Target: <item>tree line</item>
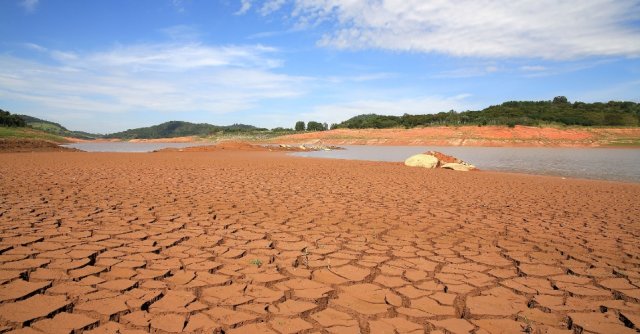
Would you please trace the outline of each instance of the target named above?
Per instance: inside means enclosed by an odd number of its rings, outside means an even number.
[[[329,126],[326,122],[322,123],[314,121],[310,121],[305,125],[305,121],[299,121],[295,123],[294,131],[324,131],[329,130]],[[336,124],[332,124],[332,126],[334,125]]]
[[[23,127],[27,126],[27,124],[25,120],[21,117],[4,110],[0,109],[0,126],[15,127]]]
[[[411,128],[421,126],[504,125],[511,127],[518,125],[535,126],[556,124],[561,125],[604,126],[624,126],[633,127],[640,126],[640,103],[612,101],[605,103],[598,102],[594,103],[575,102],[570,103],[565,96],[559,96],[550,101],[511,101],[489,107],[482,110],[458,112],[453,110],[434,114],[427,114],[394,116],[371,114],[365,114],[353,117],[336,125],[335,128],[393,128],[398,127]]]

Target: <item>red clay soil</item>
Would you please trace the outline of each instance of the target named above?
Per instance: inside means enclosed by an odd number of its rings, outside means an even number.
[[[471,173],[414,168],[392,163],[294,158],[279,153],[220,150],[216,152],[133,154],[101,153],[59,153],[3,154],[0,158],[0,327],[2,332],[25,333],[208,333],[221,330],[230,333],[634,333],[640,326],[640,205],[640,185],[485,172]]]
[[[338,145],[427,145],[450,146],[556,146],[579,147],[594,147],[615,144],[627,144],[638,145],[640,141],[640,128],[589,128],[585,127],[567,128],[548,128],[517,126],[513,128],[493,126],[465,126],[461,127],[433,127],[406,129],[339,129],[328,131],[303,133],[279,137],[273,140],[280,142],[314,142],[319,141],[325,144]]]
[[[0,138],[0,153],[7,152],[69,152],[78,151],[80,150],[60,146],[59,143],[52,142],[44,140],[36,139],[14,138]]]

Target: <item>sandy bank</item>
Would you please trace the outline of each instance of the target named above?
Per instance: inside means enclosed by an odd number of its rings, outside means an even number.
[[[310,331],[379,333],[440,331],[455,332],[505,332],[579,330],[601,333],[633,333],[640,316],[640,228],[638,224],[640,185],[485,172],[465,173],[404,167],[400,164],[294,158],[281,153],[222,150],[215,152],[169,152],[149,154],[63,153],[4,154],[0,166],[0,323],[7,330],[24,326],[43,331],[54,326],[79,330],[97,327],[102,333],[129,330],[164,332],[196,332],[222,329],[229,333],[290,333]]]

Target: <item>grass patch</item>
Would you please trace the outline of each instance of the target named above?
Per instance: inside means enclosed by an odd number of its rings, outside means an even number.
[[[612,140],[608,143],[606,144],[607,146],[624,147],[639,147],[640,145],[640,138],[634,138],[630,139],[618,139]]]
[[[59,143],[65,143],[69,141],[60,136],[55,135],[41,131],[29,128],[21,127],[0,127],[0,138],[15,138],[36,139],[45,140],[54,142]]]

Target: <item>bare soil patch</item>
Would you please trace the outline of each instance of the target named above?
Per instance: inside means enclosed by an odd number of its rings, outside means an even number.
[[[78,151],[80,150],[60,146],[59,143],[43,140],[38,139],[16,138],[0,138],[0,152],[69,152]]]

